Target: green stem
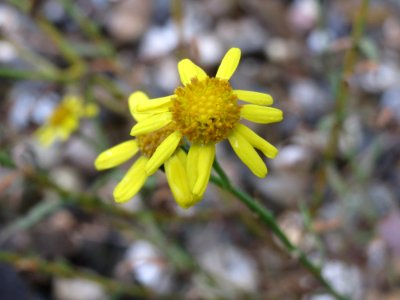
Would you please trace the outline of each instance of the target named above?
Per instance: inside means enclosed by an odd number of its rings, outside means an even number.
[[[278,224],[273,214],[248,194],[232,185],[229,179],[217,161],[215,159],[214,165],[214,169],[219,176],[219,179],[212,175],[211,181],[223,189],[228,191],[235,196],[253,212],[256,214],[265,225],[272,230],[275,235],[290,254],[292,256],[298,259],[304,267],[310,271],[313,275],[329,292],[332,295],[339,300],[346,300],[347,297],[340,295],[323,276],[321,273],[321,269],[308,259],[304,252],[295,246],[289,239]]]
[[[351,43],[350,48],[346,51],[340,80],[337,86],[335,108],[335,120],[330,134],[330,138],[325,151],[326,160],[332,160],[336,154],[338,149],[338,144],[340,132],[344,122],[346,113],[346,109],[349,97],[349,87],[348,78],[352,75],[358,56],[358,50],[362,36],[364,31],[366,15],[367,15],[369,4],[369,0],[363,0],[358,11],[358,13],[353,23],[353,28],[351,38]]]
[[[28,257],[18,254],[6,251],[0,251],[0,261],[14,265],[18,268],[19,267],[27,266],[38,272],[60,277],[73,278],[83,278],[98,283],[108,292],[128,295],[134,297],[144,297],[147,299],[153,299],[154,295],[150,291],[138,286],[138,285],[123,283],[119,281],[104,277],[95,273],[83,270],[80,270],[64,261],[47,261],[37,257]],[[176,296],[166,295],[159,299],[175,299]],[[160,297],[158,294],[157,299]]]

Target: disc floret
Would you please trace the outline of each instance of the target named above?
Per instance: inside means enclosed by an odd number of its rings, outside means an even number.
[[[216,143],[228,137],[228,136],[239,121],[240,117],[240,107],[238,104],[238,97],[234,94],[231,86],[227,80],[208,77],[202,80],[194,78],[186,86],[178,87],[175,91],[173,104],[171,109],[173,121],[177,130],[187,137],[190,142],[195,143],[207,144],[211,142]]]
[[[143,156],[150,158],[156,150],[159,145],[174,131],[172,124],[170,124],[165,127],[150,133],[137,136],[138,146]]]

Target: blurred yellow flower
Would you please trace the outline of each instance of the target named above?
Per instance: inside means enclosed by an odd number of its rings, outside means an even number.
[[[143,169],[147,174],[151,174],[169,159],[183,137],[191,144],[186,161],[186,172],[188,177],[189,187],[193,197],[188,199],[196,201],[186,203],[182,206],[189,207],[202,198],[208,184],[215,155],[215,144],[223,140],[228,139],[234,151],[246,166],[258,177],[264,177],[267,173],[267,168],[264,162],[255,149],[260,150],[267,158],[274,158],[278,152],[276,148],[246,126],[239,123],[242,118],[253,122],[265,124],[281,121],[283,117],[282,111],[276,108],[266,107],[273,103],[272,97],[267,94],[251,91],[233,89],[228,81],[236,69],[240,59],[241,51],[237,48],[231,48],[223,58],[215,77],[209,77],[203,70],[188,59],[181,60],[178,64],[178,70],[183,86],[178,87],[172,95],[155,99],[140,98],[132,108],[134,114],[140,116],[136,125],[132,127],[131,136],[138,136],[156,131],[163,127],[168,126],[174,129],[171,133],[158,147],[155,152],[144,164]],[[251,104],[239,104],[238,99],[249,103]],[[135,98],[136,94],[130,96]]]
[[[165,154],[160,152],[159,144],[169,145],[168,149],[163,149],[167,154],[168,158],[163,161],[168,182],[175,199],[178,204],[183,207],[188,207],[188,205],[197,201],[197,200],[190,191],[186,171],[186,162],[187,154],[181,149],[178,146],[182,140],[176,138],[180,134],[175,132],[171,124],[147,134],[138,135],[136,139],[127,141],[117,145],[101,153],[95,161],[95,166],[97,170],[102,170],[112,168],[121,164],[132,158],[140,152],[140,156],[136,160],[116,187],[113,193],[116,202],[121,203],[128,201],[141,189],[148,177],[157,171],[157,168],[152,170],[152,172],[146,172],[146,164],[154,157],[158,157]],[[138,102],[147,101],[147,96],[141,92],[132,94],[129,100],[129,106],[135,120],[142,120],[146,118],[147,114],[134,113],[134,108]]]
[[[80,97],[73,95],[66,95],[61,102],[50,115],[46,122],[35,132],[35,134],[40,143],[45,146],[49,146],[58,139],[64,141],[68,139],[71,134],[78,129],[80,120],[85,117],[95,117],[98,113],[98,107],[94,104],[84,104],[82,99]]]

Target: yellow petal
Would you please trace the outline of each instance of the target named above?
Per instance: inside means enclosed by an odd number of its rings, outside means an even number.
[[[216,75],[217,78],[229,80],[235,71],[239,63],[241,54],[241,50],[238,48],[231,48],[225,55],[223,59],[222,60]]]
[[[148,101],[148,96],[144,93],[140,91],[139,91],[132,93],[129,97],[128,101],[130,112],[134,118],[134,115],[137,111],[137,107],[140,103]]]
[[[97,105],[93,103],[88,103],[90,104],[85,105],[84,109],[83,116],[88,117],[94,117],[98,115],[99,111],[99,109]]]
[[[156,98],[138,103],[136,107],[137,112],[142,113],[156,113],[166,111],[168,111],[169,106],[171,106],[172,100],[172,95],[168,96],[162,97]]]
[[[139,121],[132,129],[130,135],[135,136],[149,133],[159,129],[170,123],[172,119],[172,114],[169,112],[165,112],[167,113],[162,113],[154,115],[152,115],[149,117]]]
[[[157,170],[174,152],[179,144],[182,137],[178,131],[176,131],[171,134],[159,145],[154,153],[149,160],[146,166],[146,171],[148,176],[154,174]]]
[[[177,204],[184,208],[188,208],[192,206],[198,202],[199,198],[195,197],[191,192],[189,186],[186,170],[186,160],[187,154],[182,150],[178,148],[176,154],[172,155],[170,159],[165,162],[165,170],[168,182]]]
[[[238,134],[232,133],[228,138],[231,145],[234,151],[237,155],[242,161],[256,176],[261,178],[266,176],[267,172],[267,169],[265,164],[251,144],[242,136]]]
[[[62,141],[66,141],[70,136],[72,132],[73,131],[68,128],[60,127],[55,131],[55,137],[61,139]]]
[[[178,64],[178,71],[180,76],[181,82],[185,85],[186,85],[191,82],[192,78],[196,78],[200,80],[204,79],[208,77],[206,73],[198,66],[188,59],[182,59]]]
[[[114,190],[113,194],[116,202],[121,203],[125,202],[131,199],[142,187],[146,181],[147,177],[145,170],[145,166],[148,160],[146,157],[141,156],[132,166],[128,171],[123,178],[119,183]]]
[[[235,132],[241,135],[254,147],[262,151],[265,156],[269,158],[274,158],[278,153],[278,149],[264,139],[258,135],[256,133],[246,126],[242,124],[238,124],[235,129]]]
[[[196,182],[198,171],[198,160],[201,147],[201,145],[199,144],[192,144],[189,149],[187,158],[186,167],[188,178],[189,185],[192,190]]]
[[[70,133],[74,131],[79,128],[79,119],[75,116],[77,115],[70,115],[72,116],[65,117],[65,118],[62,123],[58,125],[58,127]]]
[[[197,176],[196,181],[193,187],[192,191],[195,196],[202,198],[203,195],[207,187],[209,180],[215,155],[215,144],[211,143],[207,145],[201,145],[198,153],[197,170]]]
[[[50,126],[44,125],[38,129],[35,133],[40,144],[41,144],[46,147],[50,146],[54,141],[56,138],[56,133],[54,129]]]
[[[129,159],[135,155],[138,151],[138,144],[136,140],[131,140],[124,142],[113,147],[103,152],[96,158],[95,162],[95,166],[97,170],[102,170],[114,167],[121,164]]]
[[[63,99],[61,103],[61,105],[62,105],[69,109],[73,111],[77,111],[81,110],[82,106],[82,100],[79,96],[73,95],[66,95]]]
[[[130,110],[132,115],[136,121],[141,121],[155,114],[163,113],[168,112],[172,102],[172,95],[160,98],[156,98],[149,100],[145,94],[140,93],[144,95],[134,96],[133,94],[130,98],[131,101],[129,102]]]
[[[235,90],[232,92],[237,95],[239,99],[253,104],[262,105],[269,105],[273,104],[273,98],[268,94],[258,92],[243,90]]]
[[[242,117],[252,122],[265,124],[282,121],[281,120],[283,119],[283,114],[281,110],[275,108],[259,106],[260,105],[246,104],[248,105],[243,105],[240,112],[241,116]]]

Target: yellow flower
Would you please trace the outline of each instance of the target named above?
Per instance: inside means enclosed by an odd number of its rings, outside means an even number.
[[[171,124],[147,134],[138,135],[136,139],[127,141],[117,145],[101,153],[95,161],[95,165],[96,169],[101,170],[108,169],[120,165],[137,155],[140,151],[140,155],[136,160],[116,187],[113,193],[116,202],[121,203],[125,202],[131,199],[143,186],[148,177],[158,170],[154,168],[152,172],[146,172],[146,166],[153,157],[158,157],[165,154],[160,152],[159,144],[166,143],[170,145],[169,149],[164,149],[168,158],[163,161],[168,182],[175,199],[180,206],[184,207],[188,207],[199,201],[190,191],[186,173],[186,163],[187,155],[182,149],[177,148],[182,139],[176,137],[181,135],[173,129]],[[129,106],[135,120],[143,120],[147,118],[148,114],[135,113],[134,109],[137,103],[148,100],[147,96],[141,92],[132,94],[129,100]]]
[[[45,123],[35,133],[36,136],[41,144],[45,146],[49,146],[58,139],[63,141],[67,140],[73,131],[78,130],[80,119],[84,117],[93,117],[98,114],[98,107],[94,104],[84,104],[80,97],[71,95],[66,95],[63,99],[60,104],[56,107]]]
[[[203,70],[187,58],[178,63],[178,70],[183,86],[178,87],[172,95],[150,100],[142,98],[133,106],[133,113],[143,116],[132,129],[131,135],[136,136],[150,133],[166,126],[171,126],[174,130],[158,147],[154,154],[145,164],[143,168],[149,175],[156,170],[170,157],[170,153],[178,146],[178,141],[185,137],[190,144],[186,162],[186,169],[190,190],[196,200],[201,199],[206,189],[210,176],[215,154],[215,143],[228,139],[234,151],[246,166],[258,177],[264,177],[267,173],[267,168],[264,162],[255,149],[260,150],[267,158],[273,158],[279,153],[277,149],[246,126],[240,123],[241,118],[257,123],[266,124],[281,121],[283,117],[282,110],[266,106],[273,104],[273,98],[267,94],[251,91],[233,89],[228,81],[238,66],[241,52],[239,48],[231,48],[223,58],[215,77],[209,77]],[[239,99],[250,104],[238,104]]]

